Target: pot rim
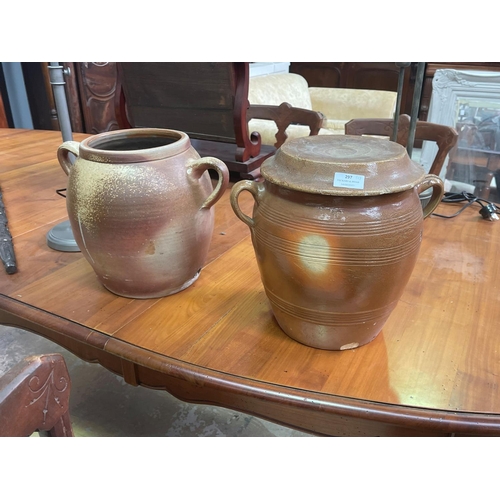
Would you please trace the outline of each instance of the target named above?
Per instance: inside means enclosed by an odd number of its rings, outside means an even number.
[[[162,159],[166,157],[171,157],[182,153],[189,149],[191,145],[188,135],[184,132],[170,129],[154,128],[135,128],[133,129],[123,129],[100,133],[87,138],[80,142],[79,155],[83,159],[105,163],[137,163]],[[155,147],[131,150],[123,150],[101,149],[104,145],[122,138],[131,138],[135,139],[140,137],[175,139],[172,143]]]

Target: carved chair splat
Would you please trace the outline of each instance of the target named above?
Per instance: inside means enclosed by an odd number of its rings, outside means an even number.
[[[29,436],[37,431],[43,436],[58,437],[70,437],[74,436],[69,414],[69,399],[71,382],[64,359],[60,354],[46,354],[26,358],[11,369],[0,378],[0,437],[18,437]]]

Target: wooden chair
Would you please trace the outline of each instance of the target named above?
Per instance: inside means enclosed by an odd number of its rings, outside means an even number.
[[[73,433],[69,413],[70,378],[63,357],[59,354],[49,354],[26,358],[0,378],[0,437],[14,437],[29,436],[37,430],[42,436],[63,437],[73,437]]]
[[[225,162],[230,171],[252,178],[258,175],[260,165],[286,140],[286,128],[292,123],[304,123],[310,126],[311,134],[317,134],[323,122],[323,114],[312,111],[294,108],[289,105],[275,106],[257,106],[251,110],[248,101],[249,63],[117,63],[116,117],[120,128],[145,127],[168,128],[187,132],[193,146],[201,156],[214,156]],[[250,118],[274,119],[278,125],[277,141],[274,146],[263,146],[258,133],[249,133],[248,124]]]
[[[417,121],[415,132],[415,140],[435,141],[438,147],[438,151],[429,171],[432,174],[439,175],[441,171],[447,155],[457,142],[458,136],[457,132],[453,127],[422,121]],[[391,137],[393,132],[393,119],[355,119],[348,122],[345,126],[345,133],[351,135],[375,135]],[[406,147],[408,139],[410,123],[410,116],[404,114],[399,116],[398,131],[396,142]]]

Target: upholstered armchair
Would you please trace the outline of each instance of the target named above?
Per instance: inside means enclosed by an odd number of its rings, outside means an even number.
[[[300,75],[291,73],[283,73],[251,77],[249,81],[249,91],[248,95],[250,106],[257,105],[273,105],[277,106],[284,102],[289,103],[292,107],[317,111],[324,115],[323,127],[319,130],[319,134],[344,134],[345,123],[354,118],[392,118],[395,112],[397,93],[390,91],[309,87],[306,80]],[[269,120],[251,119],[249,123],[249,132],[258,132],[261,136],[262,144],[273,145],[276,141],[275,136],[277,129],[276,124]],[[310,132],[307,126],[291,124],[287,129],[288,138],[307,136]]]

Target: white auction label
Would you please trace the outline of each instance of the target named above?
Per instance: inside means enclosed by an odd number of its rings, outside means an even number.
[[[355,189],[364,189],[364,184],[365,176],[361,175],[353,174],[341,173],[337,172],[334,174],[333,187],[341,187]]]

